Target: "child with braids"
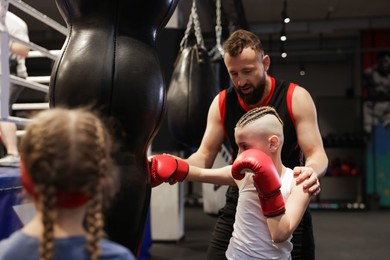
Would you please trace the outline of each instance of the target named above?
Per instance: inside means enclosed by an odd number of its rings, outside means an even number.
[[[310,194],[302,188],[302,183],[296,184],[293,170],[284,166],[281,160],[281,149],[284,141],[282,121],[274,108],[267,106],[263,106],[251,110],[244,114],[236,124],[235,133],[235,139],[239,149],[238,156],[232,165],[217,169],[204,169],[193,166],[185,167],[186,162],[166,154],[153,156],[150,161],[152,186],[156,186],[162,182],[174,183],[185,179],[189,181],[202,182],[224,185],[239,186],[239,195],[233,233],[225,254],[227,259],[238,260],[260,259],[264,260],[275,259],[291,259],[292,244],[291,242],[292,234],[298,225],[310,200]],[[176,160],[176,164],[171,162]]]
[[[103,259],[119,259],[130,260],[135,259],[131,252],[126,248],[104,238],[103,204],[107,207],[107,201],[113,197],[118,186],[116,167],[111,157],[112,140],[106,128],[98,117],[84,109],[74,109],[54,108],[38,114],[27,127],[20,145],[22,182],[24,189],[33,199],[36,210],[35,217],[20,230],[15,232],[7,239],[0,242],[0,260],[25,260],[90,259],[94,260]]]

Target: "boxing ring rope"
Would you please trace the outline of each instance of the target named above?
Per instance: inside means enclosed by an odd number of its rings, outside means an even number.
[[[53,60],[55,60],[60,52],[60,50],[49,50],[32,42],[26,42],[10,35],[8,33],[5,29],[5,15],[8,9],[9,3],[22,11],[66,36],[68,31],[64,26],[20,0],[1,0],[0,13],[1,20],[0,23],[0,42],[1,58],[0,85],[1,89],[0,94],[0,121],[10,121],[22,126],[28,123],[29,119],[27,118],[11,116],[9,114],[9,96],[10,88],[9,84],[11,83],[39,91],[47,94],[49,91],[48,83],[50,82],[50,76],[42,76],[28,77],[24,79],[10,74],[9,69],[9,44],[10,40],[19,42],[24,44],[31,49],[27,58],[47,58]],[[12,105],[13,110],[40,110],[49,108],[49,103],[17,103]]]
[[[9,39],[12,40],[22,43],[27,46],[31,49],[36,50],[39,54],[40,52],[41,56],[37,55],[35,52],[33,57],[46,57],[51,59],[54,60],[56,59],[57,55],[53,54],[48,50],[47,49],[40,46],[31,42],[27,42],[12,36],[13,35],[9,35]],[[29,58],[31,57],[29,53]]]
[[[51,27],[66,36],[68,31],[66,27],[63,26],[54,20],[50,18],[46,15],[38,11],[34,8],[32,7],[20,0],[9,0],[11,4],[17,8],[21,10],[35,18],[45,24]],[[9,1],[8,0],[4,0],[7,1]]]

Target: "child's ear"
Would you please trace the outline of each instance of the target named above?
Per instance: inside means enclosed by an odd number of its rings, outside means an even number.
[[[269,139],[269,148],[271,152],[274,152],[278,150],[280,144],[279,139],[276,135],[272,135]]]

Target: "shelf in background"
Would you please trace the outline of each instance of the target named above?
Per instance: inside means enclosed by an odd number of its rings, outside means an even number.
[[[309,204],[309,208],[313,210],[321,209],[332,210],[364,210],[367,208],[365,204],[366,203],[358,202],[312,202]]]

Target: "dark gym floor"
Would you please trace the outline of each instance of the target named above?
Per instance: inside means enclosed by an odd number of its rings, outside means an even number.
[[[368,210],[361,211],[353,210],[325,210],[311,209],[312,214],[316,247],[316,260],[375,260],[390,259],[390,210],[386,209],[372,211]],[[216,219],[204,213],[202,207],[187,207],[185,209],[185,226],[184,238],[177,242],[154,242],[149,251],[151,260],[199,260],[206,259],[206,255],[207,245]]]

